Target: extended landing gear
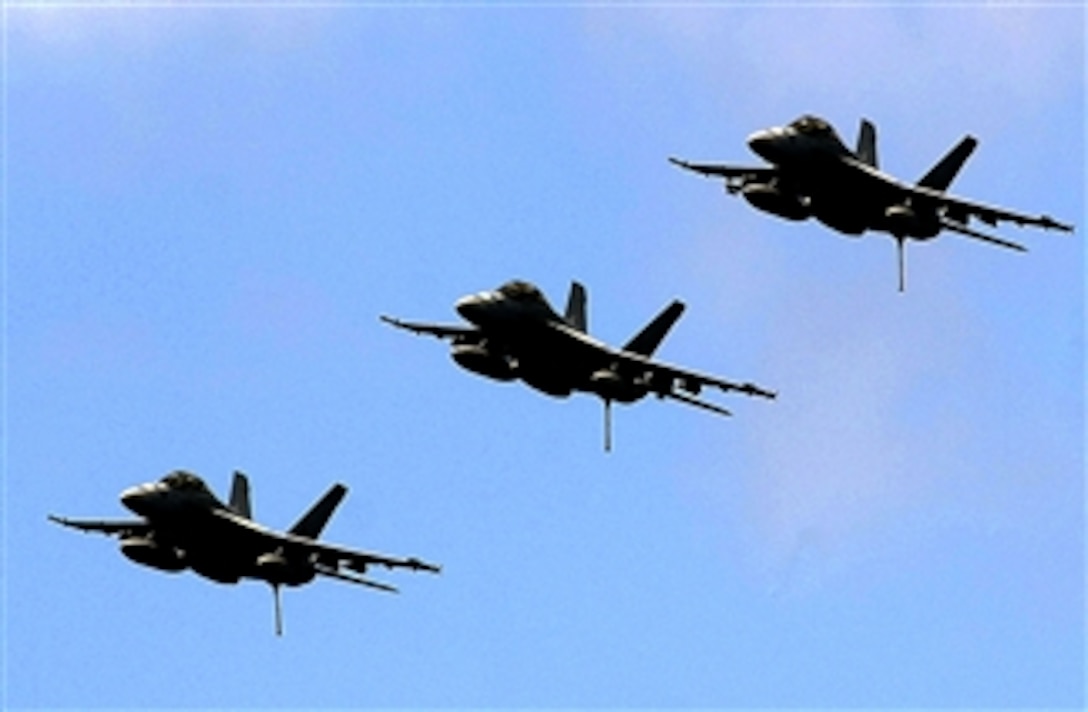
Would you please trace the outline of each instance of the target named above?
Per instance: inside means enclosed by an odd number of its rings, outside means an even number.
[[[273,590],[274,598],[275,620],[275,630],[277,636],[282,636],[282,613],[280,589],[280,585],[275,583],[271,584]]]
[[[905,292],[905,265],[904,244],[907,237],[900,235],[895,235],[897,246],[899,285],[899,292]]]
[[[604,401],[604,448],[606,452],[611,452],[611,406],[612,402],[611,399],[605,398]]]

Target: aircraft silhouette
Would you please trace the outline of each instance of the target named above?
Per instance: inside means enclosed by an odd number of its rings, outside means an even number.
[[[397,592],[397,588],[350,573],[363,574],[369,565],[439,572],[441,567],[412,558],[396,558],[315,541],[348,490],[343,484],[335,484],[286,532],[277,532],[252,521],[248,481],[241,471],[234,474],[229,505],[221,503],[198,476],[179,469],[156,481],[126,489],[119,495],[123,505],[143,518],[138,520],[78,520],[49,515],[51,521],[87,532],[96,532],[119,537],[121,552],[133,562],[168,572],[178,572],[187,568],[218,583],[234,584],[244,577],[269,582],[274,592],[276,635],[282,635],[280,587],[307,584],[318,574],[388,592]]]
[[[776,394],[749,383],[740,384],[652,360],[651,356],[686,307],[675,300],[620,349],[611,348],[587,334],[586,291],[580,283],[572,282],[565,317],[556,313],[535,285],[515,279],[494,290],[466,296],[456,301],[455,310],[472,325],[445,325],[409,322],[382,315],[381,320],[401,329],[451,340],[453,360],[467,370],[499,381],[521,380],[529,386],[551,396],[566,397],[575,391],[593,393],[603,400],[605,420],[605,451],[611,450],[611,403],[633,403],[652,393],[661,398],[670,398],[723,415],[732,414],[724,408],[696,397],[704,385],[772,399]]]
[[[1066,231],[1074,229],[1047,216],[1032,216],[955,197],[945,191],[978,143],[974,137],[966,136],[914,185],[905,184],[878,169],[875,126],[867,120],[862,119],[856,150],[850,152],[827,121],[807,114],[785,126],[756,131],[746,139],[750,149],[773,165],[761,167],[745,167],[692,162],[670,157],[670,163],[706,176],[724,178],[728,194],[740,193],[756,208],[796,222],[813,217],[834,230],[847,235],[860,235],[867,230],[887,232],[897,241],[900,292],[904,290],[904,244],[906,239],[929,240],[946,230],[1014,250],[1027,251],[1023,245],[976,231],[967,224],[971,216],[993,227],[1000,221]]]

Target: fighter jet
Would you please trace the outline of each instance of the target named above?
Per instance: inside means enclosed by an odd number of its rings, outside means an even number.
[[[78,520],[49,515],[51,521],[87,532],[96,532],[119,537],[121,552],[132,561],[167,572],[178,572],[187,568],[218,583],[233,584],[246,577],[270,583],[274,595],[276,635],[282,635],[280,587],[307,584],[318,574],[388,592],[396,592],[395,587],[362,577],[369,565],[439,572],[441,567],[413,558],[397,558],[315,541],[348,489],[343,484],[335,484],[286,532],[278,532],[253,522],[247,477],[239,471],[234,474],[229,506],[221,502],[198,476],[179,469],[156,481],[126,489],[120,495],[121,503],[142,518],[129,520]]]
[[[971,216],[993,227],[1000,221],[1072,232],[1072,226],[1058,222],[1048,216],[1031,216],[962,199],[945,192],[978,142],[968,134],[912,186],[878,170],[875,126],[863,118],[855,151],[848,150],[828,121],[806,114],[786,126],[756,131],[746,139],[750,149],[773,165],[760,167],[745,167],[692,162],[670,157],[673,164],[707,176],[724,178],[728,194],[741,193],[753,207],[796,222],[813,217],[834,230],[849,235],[860,235],[867,230],[888,232],[897,242],[900,292],[904,290],[904,244],[906,239],[927,240],[946,230],[1018,251],[1027,251],[1022,245],[977,231],[967,224]]]
[[[566,397],[575,391],[593,393],[603,400],[605,423],[605,451],[611,450],[611,403],[632,403],[651,393],[661,398],[670,398],[723,415],[732,414],[721,406],[696,398],[703,386],[773,399],[776,394],[747,382],[740,384],[652,360],[651,356],[686,306],[675,300],[620,349],[611,348],[587,334],[586,291],[580,283],[572,282],[564,317],[555,312],[536,285],[515,279],[494,290],[462,297],[455,304],[456,311],[472,325],[443,325],[409,322],[382,315],[381,320],[401,329],[451,340],[453,361],[467,370],[502,382],[520,379],[534,389],[555,397]]]

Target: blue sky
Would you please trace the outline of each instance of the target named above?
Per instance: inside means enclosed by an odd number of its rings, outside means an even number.
[[[1079,707],[1084,704],[1084,11],[1081,7],[647,7],[84,7],[5,8],[6,346],[4,509],[4,704],[11,707],[376,706]],[[885,237],[844,238],[815,223],[780,222],[665,162],[668,156],[750,163],[746,135],[805,113],[827,117],[850,144],[862,115],[877,123],[882,167],[906,180],[919,176],[966,132],[982,142],[952,188],[965,197],[1077,223],[1075,235],[1001,227],[1031,250],[1020,255],[954,236],[908,247],[908,293],[896,293],[894,243]],[[658,354],[670,362],[779,390],[777,402],[725,397],[732,420],[654,400],[614,411],[615,451],[602,453],[602,407],[590,396],[562,401],[460,372],[441,343],[384,328],[378,314],[454,322],[453,300],[515,277],[533,280],[560,306],[571,278],[588,285],[591,332],[620,344],[674,296],[690,307]],[[284,528],[334,480],[352,488],[326,533],[333,542],[442,562],[442,576],[389,574],[399,597],[325,581],[284,593],[286,636],[274,637],[271,593],[257,582],[230,587],[131,565],[111,541],[50,526],[44,515],[125,516],[116,494],[175,468],[190,468],[223,493],[235,467],[250,473],[257,519]]]

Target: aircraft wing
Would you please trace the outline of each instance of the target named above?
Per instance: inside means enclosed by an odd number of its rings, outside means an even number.
[[[461,336],[473,335],[479,333],[475,327],[429,324],[403,321],[389,316],[381,315],[380,319],[384,322],[398,328],[418,334],[430,335],[439,338],[448,338],[452,339]]]
[[[293,555],[299,555],[325,567],[324,574],[329,570],[336,572],[341,565],[362,574],[368,565],[379,565],[388,568],[407,568],[415,570],[424,570],[437,573],[441,568],[414,558],[403,558],[352,549],[318,541],[307,537],[271,529],[226,510],[215,510],[212,515],[234,525],[238,536],[246,538],[251,542],[262,542],[256,547],[269,551],[281,548]]]
[[[673,157],[668,157],[669,162],[684,169],[710,177],[733,178],[750,178],[758,180],[770,180],[778,175],[777,169],[770,167],[745,167],[706,163],[694,163]]]
[[[996,226],[998,222],[1012,222],[1020,226],[1028,225],[1067,232],[1073,231],[1073,226],[1059,222],[1046,215],[1032,216],[959,198],[945,193],[920,186],[912,186],[907,188],[910,193],[923,199],[935,202],[944,208],[945,216],[958,223],[966,225],[969,216],[975,217],[987,225]]]
[[[696,394],[705,386],[712,386],[726,392],[735,391],[748,395],[774,399],[777,394],[751,383],[738,383],[678,367],[626,351],[613,352],[623,370],[641,371],[645,382],[656,384],[667,384],[669,388],[659,391],[663,396],[674,397],[682,401],[691,403],[693,399],[685,394]],[[673,386],[678,387],[682,392],[673,391]],[[691,404],[703,406],[707,405],[701,402]]]
[[[315,561],[329,567],[335,572],[341,565],[350,570],[362,574],[369,566],[376,565],[390,569],[399,568],[436,573],[442,571],[440,566],[426,562],[414,557],[393,557],[382,554],[352,549],[332,544],[320,542],[289,534],[283,534],[284,542],[288,547],[308,551]]]
[[[635,380],[650,386],[652,392],[716,411],[725,410],[691,397],[696,394],[705,386],[712,386],[724,391],[736,391],[748,395],[774,399],[777,394],[751,383],[738,383],[665,363],[634,352],[612,348],[572,328],[564,323],[552,323],[551,328],[568,339],[568,343],[577,345],[601,367],[611,364],[622,372],[636,375]]]
[[[87,532],[94,532],[122,537],[132,535],[145,534],[150,531],[150,526],[146,521],[134,520],[123,521],[117,520],[75,520],[48,514],[49,520],[65,526]]]
[[[856,159],[846,159],[845,163],[884,185],[890,197],[898,199],[914,199],[921,203],[936,204],[945,227],[978,238],[978,233],[956,229],[967,227],[968,218],[973,216],[989,226],[996,226],[998,222],[1012,222],[1020,226],[1028,225],[1049,229],[1071,232],[1074,226],[1058,222],[1048,215],[1033,216],[965,199],[921,185],[908,185]],[[1019,249],[1023,248],[1013,243],[1004,245]],[[1000,240],[991,240],[1001,245]],[[988,239],[986,235],[980,239]]]

